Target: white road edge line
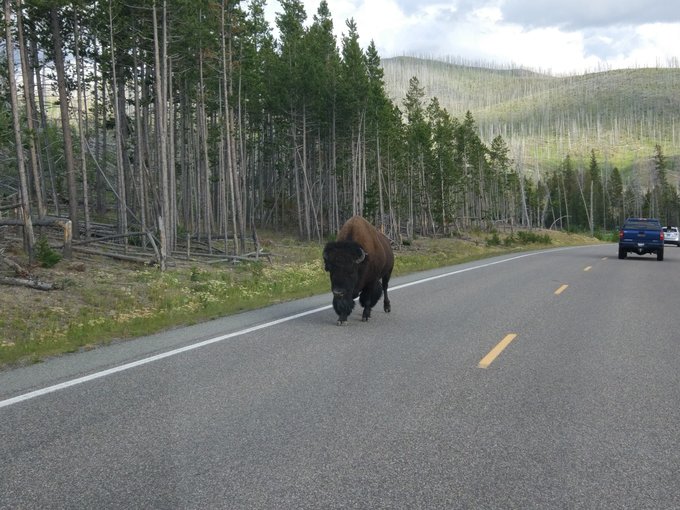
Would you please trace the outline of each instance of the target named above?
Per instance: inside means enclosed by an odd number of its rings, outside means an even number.
[[[97,372],[88,375],[36,390],[0,401],[0,409],[41,396],[64,389],[101,378],[173,356],[232,338],[250,333],[329,309],[333,306],[326,305],[262,324],[215,337],[176,349]],[[544,253],[543,250],[520,255],[463,269],[453,271],[392,287],[388,290],[392,291],[435,280],[512,261],[519,259]],[[571,249],[575,247],[565,247],[552,250],[551,252]]]

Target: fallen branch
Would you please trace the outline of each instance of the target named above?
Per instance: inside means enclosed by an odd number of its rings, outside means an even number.
[[[28,276],[28,271],[20,265],[6,256],[0,253],[0,262],[8,266],[14,270],[17,276]]]
[[[16,204],[12,204],[0,206],[0,211],[16,209],[20,207],[21,207],[21,203],[14,203]]]
[[[243,261],[252,262],[257,262],[256,258],[244,256],[221,256],[221,258],[216,260],[209,260],[204,263],[213,264],[225,262]]]
[[[16,278],[0,276],[0,284],[6,285],[17,286],[22,286],[44,291],[54,290],[59,288],[55,284],[24,278]]]

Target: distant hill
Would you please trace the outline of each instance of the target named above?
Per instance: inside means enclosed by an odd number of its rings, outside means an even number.
[[[588,167],[591,149],[595,149],[599,164],[604,167],[618,167],[627,179],[644,179],[650,166],[655,144],[659,143],[669,161],[675,181],[680,170],[680,68],[654,68],[615,70],[574,76],[560,77],[519,69],[500,69],[477,67],[411,57],[397,57],[382,60],[388,94],[401,108],[411,77],[417,76],[428,98],[437,97],[442,107],[461,120],[469,109],[477,122],[482,139],[488,142],[500,133],[511,147],[514,159],[522,161],[525,168],[538,173],[556,167],[569,153],[577,164]]]

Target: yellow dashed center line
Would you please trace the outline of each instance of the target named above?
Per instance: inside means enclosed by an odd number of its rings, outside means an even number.
[[[586,272],[591,270],[589,269],[592,269],[592,266],[588,266],[584,268],[585,273]]]
[[[490,351],[479,363],[478,367],[485,369],[489,367],[489,366],[496,358],[517,336],[517,334],[513,333],[509,334]]]
[[[554,292],[555,295],[559,295],[560,294],[569,287],[566,284],[561,286]]]

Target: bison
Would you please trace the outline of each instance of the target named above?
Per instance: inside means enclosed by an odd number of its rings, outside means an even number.
[[[363,309],[362,320],[367,321],[370,317],[372,309],[384,292],[384,311],[389,313],[391,308],[387,290],[394,264],[394,256],[388,238],[380,232],[361,216],[353,216],[342,226],[335,242],[328,242],[323,251],[325,270],[330,273],[331,288],[333,295],[333,307],[338,315],[337,325],[344,325],[355,304],[354,299],[358,296]]]

